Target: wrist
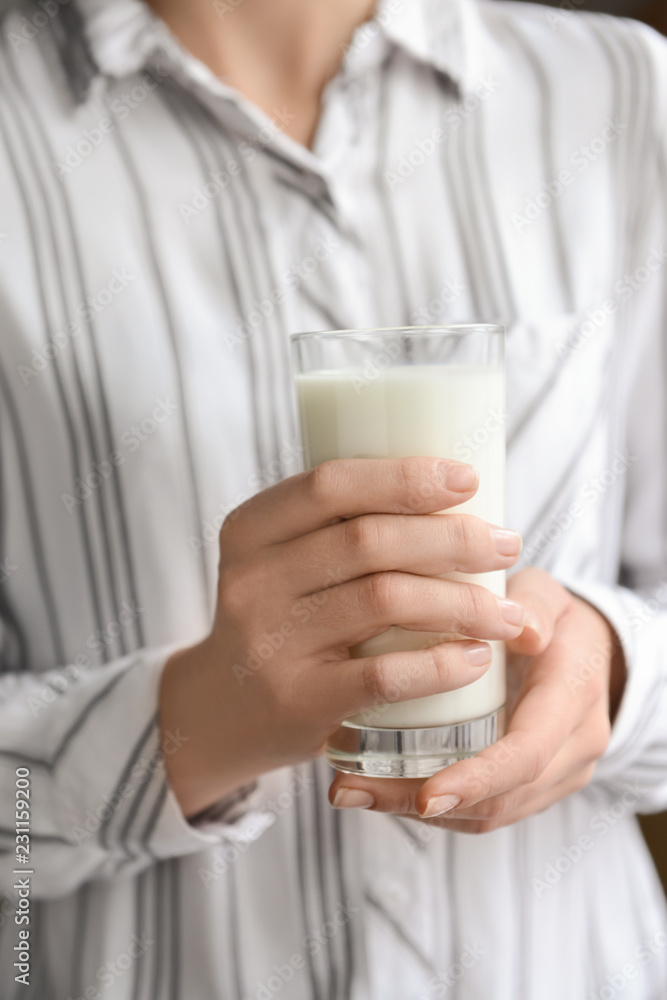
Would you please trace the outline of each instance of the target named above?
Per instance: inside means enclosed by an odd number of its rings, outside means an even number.
[[[158,714],[161,733],[179,730],[185,739],[181,747],[166,759],[167,780],[186,818],[196,816],[257,778],[266,768],[251,754],[238,705],[232,702],[233,689],[226,691],[220,662],[208,637],[195,646],[178,651],[171,656],[164,667],[160,686]]]

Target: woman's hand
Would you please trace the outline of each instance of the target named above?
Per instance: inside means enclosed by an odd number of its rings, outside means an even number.
[[[506,569],[515,563],[520,550],[520,537],[465,513],[421,517],[457,506],[474,496],[478,483],[474,468],[428,457],[407,459],[331,461],[258,494],[231,515],[220,533],[220,571],[215,622],[209,636],[195,647],[176,653],[165,666],[160,694],[160,719],[163,730],[180,730],[189,739],[167,762],[170,784],[187,816],[195,813],[266,771],[314,758],[344,718],[391,700],[421,697],[465,686],[482,676],[492,659],[487,639],[511,640],[521,633],[526,611],[512,601],[502,600],[478,585],[434,578],[455,571],[471,573]],[[386,631],[392,624],[415,630],[471,637],[464,640],[441,642],[427,650],[351,659],[347,648]]]
[[[511,716],[506,737],[474,758],[454,764],[425,781],[376,779],[337,774],[330,790],[330,801],[338,807],[354,806],[418,817],[452,830],[474,833],[491,831],[541,811],[587,785],[608,744],[612,720],[620,702],[625,681],[625,666],[618,638],[605,618],[591,606],[568,592],[542,570],[529,569],[519,572],[509,581],[508,595],[528,610],[527,624],[520,636],[508,642],[508,676]]]

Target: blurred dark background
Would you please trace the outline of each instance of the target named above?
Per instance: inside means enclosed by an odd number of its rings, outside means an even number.
[[[667,0],[562,0],[536,0],[536,2],[546,3],[550,6],[561,7],[566,10],[576,9],[605,12],[619,16],[628,17],[642,20],[667,34]]]
[[[642,20],[667,34],[667,0],[563,0],[559,2],[549,1],[548,6],[560,7],[566,10],[576,9],[594,11],[601,11],[620,16]],[[667,894],[667,812],[654,816],[641,818],[642,828],[661,876],[664,888]],[[548,0],[536,0],[545,4]]]

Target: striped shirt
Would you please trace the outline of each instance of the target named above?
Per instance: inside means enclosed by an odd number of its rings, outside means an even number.
[[[0,997],[46,1000],[268,1000],[481,1000],[658,1000],[667,994],[667,909],[634,815],[667,807],[667,523],[665,384],[667,373],[667,43],[646,27],[601,16],[487,0],[382,0],[374,20],[358,29],[326,94],[312,152],[282,134],[289,108],[262,113],[187,53],[139,0],[40,0],[13,8],[0,30],[0,619]],[[517,825],[474,838],[385,815],[333,812],[325,799],[330,775],[325,762],[274,772],[201,821],[187,824],[165,779],[165,760],[188,734],[160,734],[155,720],[159,674],[170,652],[207,634],[215,592],[218,528],[231,508],[300,466],[287,337],[298,330],[474,321],[502,321],[508,326],[508,523],[526,539],[521,565],[540,565],[603,611],[622,636],[630,677],[610,745],[589,788]],[[30,782],[30,863],[16,841],[16,790]],[[220,18],[233,17],[234,0],[215,0]],[[29,950],[29,986],[16,981]]]

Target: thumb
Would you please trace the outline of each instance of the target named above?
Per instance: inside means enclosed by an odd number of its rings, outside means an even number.
[[[542,653],[551,643],[557,622],[572,604],[572,595],[546,572],[537,568],[528,568],[513,575],[508,581],[507,596],[524,607],[527,613],[524,629],[520,635],[507,643],[508,649],[515,653],[532,656]]]

